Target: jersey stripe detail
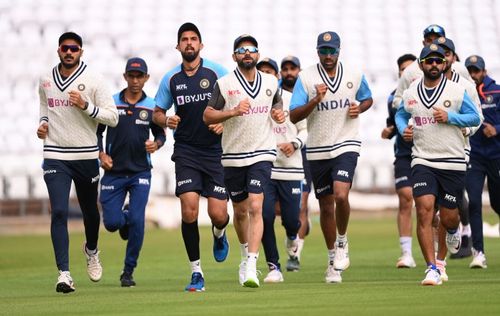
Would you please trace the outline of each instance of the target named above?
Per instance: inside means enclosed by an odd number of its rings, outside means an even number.
[[[237,67],[234,72],[240,84],[248,95],[255,99],[258,95],[260,91],[261,87],[262,81],[260,73],[256,70],[256,76],[253,85],[250,85],[248,81],[246,79],[241,73]]]
[[[64,79],[62,78],[57,66],[54,67],[52,73],[54,82],[60,91],[62,92],[84,72],[87,67],[87,65],[82,61],[78,67],[68,78]]]
[[[326,84],[328,88],[332,93],[336,93],[340,86],[341,80],[342,82],[343,72],[343,67],[341,62],[337,62],[337,68],[335,76],[332,81],[328,75],[326,71],[319,62],[317,65],[317,68],[322,80]]]
[[[417,87],[418,96],[425,107],[429,109],[435,104],[440,97],[443,92],[446,85],[447,79],[447,78],[442,75],[441,80],[439,84],[434,90],[431,96],[429,98],[427,95],[423,82],[423,78],[419,83]]]

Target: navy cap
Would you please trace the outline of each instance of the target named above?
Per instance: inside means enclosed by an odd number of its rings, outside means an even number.
[[[283,67],[283,65],[288,62],[292,63],[293,64],[297,67],[300,68],[300,61],[297,57],[289,55],[282,59],[281,64],[282,69]]]
[[[474,67],[480,70],[484,70],[485,68],[485,62],[483,58],[477,55],[471,55],[473,56],[469,56],[465,61],[465,67],[469,68],[470,67]]]
[[[423,34],[424,38],[430,34],[436,34],[442,37],[444,37],[446,36],[445,31],[443,27],[436,24],[432,24],[430,25],[424,29]]]
[[[63,41],[70,39],[73,40],[78,43],[81,48],[83,46],[82,37],[77,34],[73,32],[64,32],[59,38],[59,42],[58,40],[59,45],[61,45]]]
[[[242,34],[235,39],[233,47],[233,50],[235,50],[238,48],[239,44],[245,41],[248,41],[254,44],[256,48],[257,46],[258,48],[258,43],[256,39],[252,36],[248,34]]]
[[[432,45],[424,46],[420,54],[420,55],[419,59],[421,60],[427,57],[432,54],[436,54],[440,55],[444,58],[445,57],[445,53],[444,49],[440,46],[435,44],[430,44]]]
[[[135,58],[130,58],[127,62],[125,70],[125,72],[134,71],[143,72],[141,73],[147,74],[148,72],[147,64],[146,63],[143,59],[138,57],[133,57]]]
[[[334,32],[330,31],[328,31],[322,33],[318,35],[317,42],[317,49],[324,47],[333,48],[340,48],[340,38],[338,34]]]
[[[200,42],[202,42],[202,40],[200,32],[196,25],[190,22],[183,23],[180,27],[178,31],[177,38],[177,43],[179,43],[183,32],[189,31],[193,31],[194,32],[198,35]]]
[[[267,64],[271,66],[276,72],[277,73],[279,73],[279,69],[277,63],[273,59],[269,58],[265,57],[267,58],[263,58],[262,60],[257,63],[256,67],[259,69],[260,66],[264,64]]]
[[[434,43],[432,44],[436,44],[442,47],[452,51],[454,54],[455,52],[455,47],[454,43],[451,39],[444,37],[440,37],[432,42]]]

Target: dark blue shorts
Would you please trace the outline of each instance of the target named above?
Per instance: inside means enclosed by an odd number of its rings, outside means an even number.
[[[176,188],[175,192],[176,196],[180,195],[187,192],[196,192],[205,197],[213,197],[222,200],[227,200],[227,196],[226,189],[224,185],[224,170],[221,163],[220,155],[204,155],[199,152],[194,152],[183,149],[175,149],[172,159],[175,163],[176,181]]]
[[[234,202],[240,202],[244,200],[248,197],[248,193],[254,193],[256,194],[264,192],[264,187],[270,179],[271,173],[272,163],[268,161],[261,161],[249,166],[241,167],[224,167],[224,182],[228,190],[230,199]]]
[[[412,187],[411,178],[411,156],[405,156],[403,157],[396,157],[394,162],[394,166],[395,186],[396,190],[400,189],[404,187]]]
[[[333,194],[333,182],[337,181],[341,182],[352,183],[359,154],[354,152],[348,152],[334,158],[325,160],[309,160],[316,198],[327,195]]]
[[[306,147],[303,147],[301,151],[302,156],[302,160],[304,172],[304,178],[302,181],[302,191],[305,192],[311,192],[312,186],[312,176],[310,168],[309,162],[306,157]]]
[[[413,185],[413,196],[418,197],[424,195],[431,194],[435,196],[437,204],[444,207],[452,209],[457,208],[457,201],[462,200],[465,186],[465,171],[443,170],[430,167],[418,164],[412,168],[411,180]]]

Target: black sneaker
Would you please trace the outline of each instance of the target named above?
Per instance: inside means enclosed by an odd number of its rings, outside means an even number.
[[[458,252],[450,255],[450,259],[459,259],[469,257],[473,256],[472,255],[472,251],[471,238],[465,235],[461,237],[461,244],[460,248]]]
[[[125,226],[124,224],[121,228],[120,226],[119,233],[120,237],[124,240],[128,240],[129,234],[129,225],[126,220]],[[129,212],[128,207],[129,209],[129,204],[125,204],[122,210],[123,213],[127,213]],[[126,218],[129,216],[125,216]]]
[[[126,272],[125,271],[121,274],[120,279],[122,288],[123,287],[133,287],[137,284],[136,283],[133,279],[132,273]]]

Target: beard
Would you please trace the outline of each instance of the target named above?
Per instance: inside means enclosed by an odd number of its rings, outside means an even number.
[[[257,63],[257,61],[253,59],[252,60],[251,62],[242,60],[238,60],[237,63],[238,66],[243,69],[249,70],[255,67]]]
[[[297,80],[297,77],[285,77],[283,78],[282,79],[282,85],[289,88],[293,88]]]
[[[424,76],[429,79],[434,80],[439,79],[443,72],[441,71],[439,71],[439,69],[435,67],[433,67],[428,70],[423,70]]]
[[[188,62],[192,62],[193,61],[198,57],[199,53],[199,51],[191,51],[187,52],[181,52],[181,55],[184,60]]]
[[[63,56],[65,57],[60,57],[60,61],[63,68],[64,67],[66,69],[70,69],[75,67],[76,66],[80,63],[80,59],[79,58],[75,58],[74,57],[73,62],[67,62],[63,59],[66,57],[69,57],[67,56]]]

